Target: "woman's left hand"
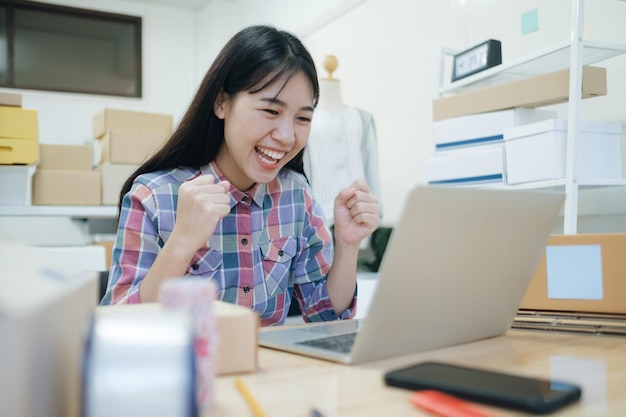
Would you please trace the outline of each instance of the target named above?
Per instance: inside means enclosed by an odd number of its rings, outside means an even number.
[[[334,233],[336,242],[347,246],[358,247],[361,241],[370,235],[379,226],[380,220],[380,211],[378,199],[373,194],[367,185],[363,180],[356,180],[351,185],[340,192],[335,199],[334,206]]]

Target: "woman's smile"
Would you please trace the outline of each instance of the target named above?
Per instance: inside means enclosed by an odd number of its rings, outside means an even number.
[[[285,156],[286,152],[282,151],[276,151],[265,147],[257,146],[255,150],[259,158],[264,164],[273,166],[278,164],[283,157]]]

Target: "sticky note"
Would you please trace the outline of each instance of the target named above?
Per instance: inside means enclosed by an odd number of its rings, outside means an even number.
[[[601,245],[568,245],[564,246],[546,246],[547,276],[548,298],[553,299],[580,299],[599,300],[603,299],[602,264]]]
[[[533,9],[527,12],[526,12],[521,15],[521,33],[522,35],[538,31],[538,9]]]

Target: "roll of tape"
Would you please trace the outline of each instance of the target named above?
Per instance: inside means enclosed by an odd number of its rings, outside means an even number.
[[[196,402],[196,385],[192,322],[188,313],[171,311],[141,311],[107,306],[105,314],[96,314],[89,331],[84,352],[83,375],[83,417],[134,417],[147,414],[152,417],[196,417],[198,413]]]

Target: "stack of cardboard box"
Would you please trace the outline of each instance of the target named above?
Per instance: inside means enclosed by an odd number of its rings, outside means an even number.
[[[32,179],[39,156],[38,143],[38,115],[37,111],[22,108],[22,96],[18,94],[0,93],[0,191],[0,205],[27,205],[31,203],[31,187]]]
[[[534,178],[526,173],[535,169],[537,156],[556,159],[551,148],[553,141],[547,139],[539,141],[536,146],[534,139],[517,140],[514,144],[508,143],[507,139],[516,139],[522,136],[536,138],[546,124],[552,127],[553,123],[545,120],[556,118],[556,113],[534,109],[537,107],[564,102],[569,98],[569,70],[561,70],[546,74],[471,90],[433,100],[433,126],[434,152],[427,164],[428,184],[472,184],[488,182],[508,183],[508,159],[509,147],[514,147],[515,158],[521,155],[523,159],[513,170],[512,183],[554,178]],[[601,96],[607,93],[605,68],[584,66],[582,76],[582,98]],[[600,153],[602,157],[615,150],[615,134],[613,127],[609,127],[613,136],[608,138],[610,151]],[[525,126],[534,126],[531,134],[526,134]],[[557,138],[559,147],[564,148],[565,142]],[[559,129],[549,129],[552,136]],[[590,176],[602,175],[594,171]],[[545,169],[557,170],[551,165]],[[519,175],[517,166],[522,167]]]
[[[94,115],[92,121],[93,137],[97,139],[96,144],[98,146],[100,155],[98,168],[101,174],[102,190],[102,205],[118,205],[121,187],[127,178],[135,171],[137,167],[156,151],[171,134],[173,130],[173,117],[170,115],[105,108]]]

